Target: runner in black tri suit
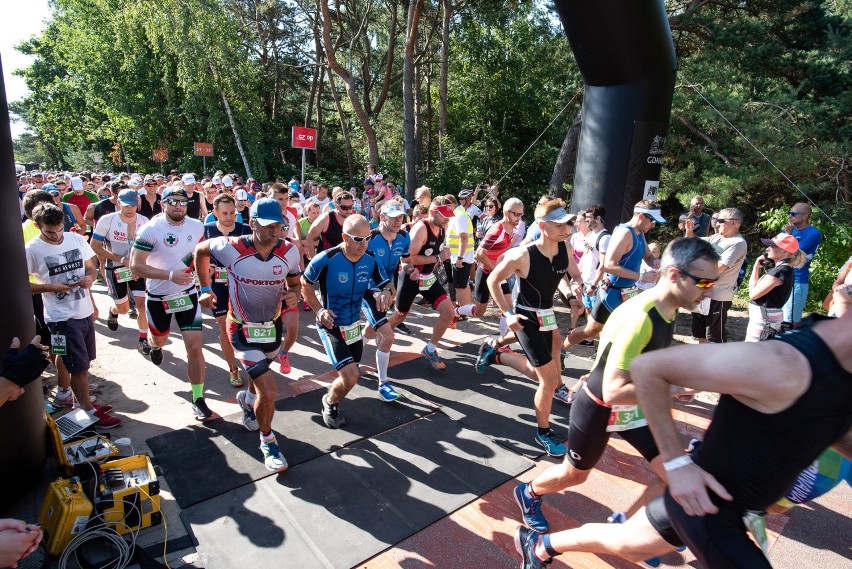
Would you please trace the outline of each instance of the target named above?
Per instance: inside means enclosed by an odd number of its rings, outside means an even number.
[[[539,383],[534,402],[538,430],[534,439],[552,456],[560,457],[566,454],[566,448],[548,425],[554,391],[561,383],[561,366],[560,359],[561,339],[553,306],[553,297],[559,283],[567,273],[574,279],[575,288],[579,290],[581,279],[568,243],[570,214],[565,210],[563,200],[553,199],[538,206],[535,212],[536,221],[542,229],[540,238],[525,247],[508,250],[488,277],[488,287],[500,310],[506,315],[508,328],[515,333],[525,355],[506,353],[502,354],[494,350],[489,350],[486,365],[494,361],[507,365]],[[519,293],[513,310],[501,292],[501,284],[514,273],[519,277]]]
[[[149,219],[153,219],[153,217],[162,212],[161,196],[157,194],[158,183],[154,178],[147,177],[144,181],[144,186],[145,192],[141,194],[139,198],[140,204],[138,212]]]
[[[318,252],[337,246],[343,242],[343,224],[346,218],[354,213],[354,198],[350,192],[341,192],[334,199],[335,209],[321,214],[316,219],[311,226],[306,242],[307,248],[306,255],[310,260]],[[315,246],[318,238],[320,243]]]
[[[392,329],[404,321],[418,293],[440,314],[434,323],[431,337],[421,354],[428,359],[434,369],[443,370],[446,366],[437,355],[436,347],[454,317],[454,310],[448,294],[433,272],[437,263],[441,263],[450,257],[450,250],[443,247],[445,239],[444,230],[449,222],[454,216],[453,208],[450,200],[443,196],[438,196],[431,203],[428,217],[419,220],[411,229],[411,255],[409,263],[404,265],[398,277],[395,311],[388,319]]]
[[[609,552],[631,560],[666,553],[685,542],[704,568],[770,568],[769,561],[748,534],[755,517],[785,494],[800,473],[829,445],[849,459],[852,452],[852,311],[836,319],[817,322],[813,321],[766,342],[688,345],[644,355],[634,360],[634,370],[639,380],[638,396],[664,457],[669,483],[668,492],[624,524],[579,528],[541,537],[519,530],[519,544],[530,567],[539,567],[543,559],[567,551]],[[684,454],[683,445],[670,412],[670,391],[675,385],[698,391],[713,391],[723,393],[703,442],[692,459]],[[719,362],[727,362],[725,373],[718,373]],[[845,291],[846,302],[852,305],[852,297]]]

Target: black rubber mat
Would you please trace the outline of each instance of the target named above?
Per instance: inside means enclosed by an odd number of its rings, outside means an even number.
[[[260,450],[258,433],[247,431],[241,423],[242,412],[150,438],[147,442],[179,506],[185,508],[273,474],[265,468]],[[322,396],[327,390],[320,389],[278,401],[272,425],[281,449],[291,467],[434,412],[432,407],[421,401],[402,399],[391,404],[380,401],[375,392],[375,382],[362,381],[352,391],[339,408],[348,421],[343,429],[333,430],[325,427],[320,414]]]
[[[438,412],[303,464],[274,477],[268,477],[184,510],[181,515],[198,542],[199,563],[207,569],[227,569],[249,567],[353,567],[426,527],[533,466],[531,462]]]

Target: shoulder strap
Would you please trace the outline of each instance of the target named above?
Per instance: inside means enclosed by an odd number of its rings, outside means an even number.
[[[609,233],[607,229],[603,229],[599,234],[596,240],[595,247],[595,248],[599,253],[600,251],[599,247],[601,239],[605,236],[610,234]]]

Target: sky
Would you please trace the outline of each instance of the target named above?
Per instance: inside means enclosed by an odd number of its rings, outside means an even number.
[[[23,98],[29,93],[23,79],[12,75],[13,70],[27,67],[32,61],[31,57],[25,56],[14,49],[15,45],[28,38],[38,33],[44,28],[45,20],[50,14],[48,0],[0,0],[2,8],[2,18],[0,18],[0,58],[2,62],[7,101],[12,102]],[[27,127],[21,122],[11,122],[10,126],[13,139],[18,137]]]

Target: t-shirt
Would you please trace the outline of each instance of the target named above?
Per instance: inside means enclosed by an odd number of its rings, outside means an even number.
[[[92,239],[103,242],[106,249],[115,254],[124,257],[129,257],[133,242],[128,237],[128,224],[122,220],[120,213],[117,212],[108,214],[100,218],[96,225],[92,235]],[[146,217],[136,213],[134,237],[138,236],[140,228],[149,221]],[[119,266],[117,262],[107,258],[107,267],[111,268]]]
[[[703,238],[712,245],[721,258],[720,263],[727,266],[728,270],[721,274],[712,291],[712,300],[719,301],[732,301],[737,287],[737,280],[741,266],[745,260],[747,252],[747,243],[740,234],[725,238],[720,233],[712,236]]]
[[[216,217],[212,211],[206,215],[203,221],[204,224],[211,223],[216,223]],[[241,214],[238,211],[236,214],[236,223],[246,223]]]
[[[694,236],[699,237],[706,237],[710,228],[711,216],[704,212],[699,216],[693,216],[688,212],[683,214],[679,218],[679,223],[683,223],[688,219],[692,219],[694,223]]]
[[[458,258],[461,246],[461,234],[467,234],[467,239],[466,250],[462,260],[465,263],[473,263],[475,250],[474,243],[474,233],[472,221],[462,206],[458,206],[454,211],[455,215],[448,223],[445,236],[446,243],[451,252],[450,263],[455,263]]]
[[[26,249],[28,272],[36,277],[36,282],[43,284],[74,283],[85,277],[85,262],[96,255],[84,238],[76,233],[66,232],[62,243],[58,244],[47,243],[38,236],[27,243]],[[74,319],[86,318],[93,314],[93,307],[88,288],[76,287],[67,292],[53,293],[42,293],[46,322],[62,322]]]
[[[302,240],[306,239],[311,226],[311,221],[306,217],[302,217],[297,222],[299,227],[300,237]]]
[[[197,244],[203,239],[204,227],[200,221],[186,217],[181,225],[172,225],[163,214],[159,214],[141,228],[134,243],[133,248],[150,254],[147,260],[147,265],[156,268],[175,272],[182,271],[187,272],[192,263],[194,250]],[[188,287],[168,280],[150,279],[146,280],[147,293],[161,297],[185,291]]]
[[[810,261],[815,254],[821,242],[822,236],[821,232],[815,226],[809,225],[801,230],[794,227],[792,234],[799,242],[799,247],[808,256],[808,262],[800,268],[794,268],[795,282],[802,284],[809,282],[810,270]]]
[[[320,208],[321,213],[327,204],[331,202],[331,198],[327,195],[324,199],[320,199],[316,196],[312,196],[306,200],[304,207],[306,208],[312,203],[317,203]]]
[[[481,242],[480,247],[485,251],[486,255],[492,262],[496,264],[498,258],[502,255],[510,248],[513,238],[513,234],[505,231],[502,223],[495,223],[488,231]],[[485,274],[490,273],[490,270],[480,263]]]
[[[774,267],[766,271],[766,275],[772,276],[779,279],[781,283],[759,298],[751,301],[754,305],[763,306],[769,308],[781,309],[787,301],[792,291],[793,285],[793,269],[787,262],[778,264]]]
[[[88,207],[93,203],[98,202],[98,196],[93,192],[85,191],[80,194],[70,192],[61,198],[63,202],[76,205],[80,210],[84,215]]]

